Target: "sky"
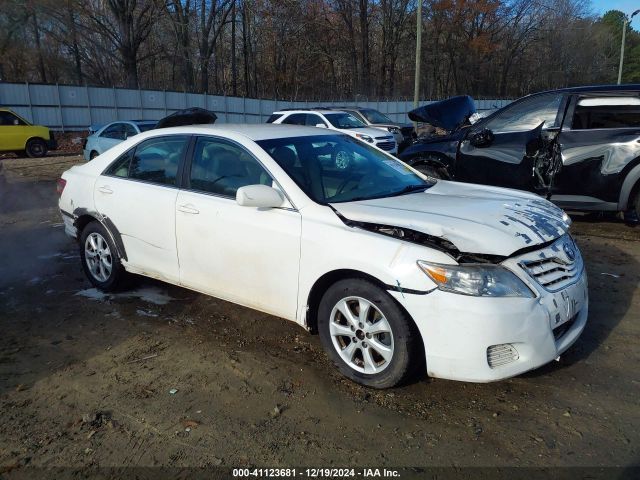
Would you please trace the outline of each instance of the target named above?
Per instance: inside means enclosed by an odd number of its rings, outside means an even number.
[[[593,13],[602,14],[609,10],[619,10],[629,15],[634,11],[640,8],[640,0],[632,1],[634,0],[592,0]],[[640,31],[640,13],[634,17],[632,24],[635,31]]]

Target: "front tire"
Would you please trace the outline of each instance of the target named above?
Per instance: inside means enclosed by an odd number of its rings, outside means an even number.
[[[366,386],[381,389],[393,387],[409,379],[423,363],[419,335],[412,321],[387,292],[368,280],[354,278],[339,281],[330,287],[321,300],[318,312],[318,326],[321,341],[326,352],[343,375],[356,382]]]
[[[25,151],[28,157],[33,158],[37,158],[44,157],[47,152],[47,146],[45,141],[39,138],[33,138],[28,141],[25,147]]]
[[[127,273],[122,265],[120,256],[109,234],[103,225],[96,221],[92,221],[83,230],[80,239],[80,255],[83,268],[86,276],[93,285],[100,290],[107,292],[115,291],[120,289],[125,285],[126,281]]]
[[[418,171],[424,175],[433,179],[447,179],[448,176],[444,168],[439,166],[434,162],[435,158],[431,156],[421,157],[411,162],[411,166]]]
[[[90,157],[89,155],[90,160],[92,160],[94,159],[99,155],[97,151],[93,150],[90,153]]]

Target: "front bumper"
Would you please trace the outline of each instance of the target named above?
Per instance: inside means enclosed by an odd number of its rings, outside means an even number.
[[[500,380],[518,375],[541,366],[557,358],[575,342],[584,329],[588,314],[588,298],[586,273],[584,269],[576,281],[562,290],[552,293],[537,287],[538,298],[495,298],[464,296],[435,290],[425,295],[415,295],[398,292],[390,292],[406,309],[414,320],[421,334],[425,348],[427,372],[430,376],[455,380],[477,382],[487,382]],[[517,353],[516,358],[505,364],[493,367],[489,365],[488,352],[489,347],[506,344],[513,347]]]

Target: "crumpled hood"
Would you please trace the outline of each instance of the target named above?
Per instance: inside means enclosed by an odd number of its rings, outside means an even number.
[[[462,125],[464,121],[476,112],[475,104],[471,96],[463,95],[424,105],[413,110],[408,113],[409,118],[413,121],[418,122],[422,122],[451,131],[456,129]]]
[[[521,249],[545,243],[560,237],[568,231],[571,222],[561,209],[544,199],[533,194],[508,189],[445,181],[441,180],[424,192],[380,199],[331,204],[339,213],[348,220],[407,228],[450,241],[462,252],[491,255],[508,256]]]

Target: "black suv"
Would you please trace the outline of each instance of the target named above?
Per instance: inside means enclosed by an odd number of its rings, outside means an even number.
[[[565,209],[612,211],[640,211],[640,85],[616,85],[569,88],[533,94],[519,99],[473,124],[468,121],[475,111],[473,100],[468,96],[456,97],[421,107],[408,114],[412,120],[430,124],[448,131],[446,135],[421,137],[403,151],[399,158],[432,177],[528,190],[541,194]]]

